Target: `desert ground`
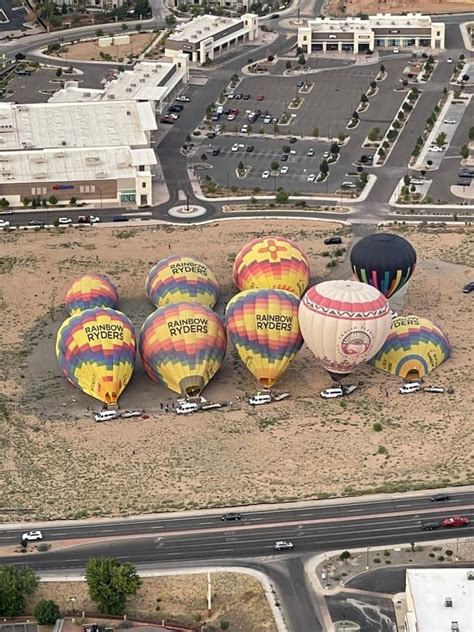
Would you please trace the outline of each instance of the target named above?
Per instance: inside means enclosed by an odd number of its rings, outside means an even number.
[[[216,313],[222,315],[227,302],[236,291],[231,274],[233,259],[242,245],[259,234],[283,235],[298,242],[310,257],[313,284],[325,278],[351,278],[349,266],[342,250],[333,268],[323,238],[336,232],[342,235],[347,255],[352,241],[374,230],[370,227],[346,228],[321,222],[263,219],[215,223],[198,227],[98,228],[90,227],[1,234],[0,278],[2,319],[0,373],[0,520],[118,515],[181,508],[196,508],[344,495],[360,491],[401,489],[474,480],[474,458],[472,427],[474,337],[472,331],[473,295],[462,294],[463,285],[474,278],[474,230],[463,225],[446,228],[392,226],[412,242],[418,253],[418,267],[411,281],[402,313],[428,316],[449,335],[453,349],[452,357],[427,379],[427,383],[454,386],[454,393],[398,395],[399,380],[367,365],[355,370],[350,383],[364,382],[359,391],[342,400],[322,400],[318,393],[332,382],[305,346],[276,387],[291,394],[291,399],[253,410],[244,399],[258,390],[253,377],[241,364],[231,344],[222,368],[203,392],[210,401],[233,401],[233,406],[183,417],[160,410],[160,403],[171,403],[176,395],[150,380],[139,365],[119,402],[122,409],[144,409],[151,417],[95,424],[91,411],[100,409],[100,403],[76,390],[59,372],[54,349],[56,331],[67,315],[63,301],[66,287],[74,277],[86,272],[104,272],[117,285],[120,297],[119,308],[130,317],[137,330],[153,309],[145,296],[144,285],[148,269],[163,256],[187,253],[202,258],[216,273],[222,290]],[[383,424],[381,433],[372,429],[375,422]]]
[[[129,44],[112,45],[103,47],[99,47],[98,40],[96,39],[71,44],[61,50],[58,56],[69,60],[101,61],[100,52],[110,55],[113,61],[120,61],[130,54],[135,55],[139,54],[158,36],[153,32],[135,33],[129,35],[130,40]]]
[[[129,619],[144,617],[158,620],[165,619],[193,626],[200,622],[218,625],[220,621],[228,621],[230,630],[237,632],[277,632],[271,610],[259,581],[252,576],[239,573],[216,572],[211,574],[212,598],[212,615],[208,619],[207,604],[207,574],[196,574],[143,578],[143,585],[135,597],[129,600],[127,607],[127,615]],[[33,612],[35,604],[42,599],[54,599],[63,614],[71,615],[71,596],[75,597],[74,607],[76,612],[97,612],[97,606],[89,599],[86,582],[76,581],[56,582],[42,581],[34,596],[28,600],[26,612]]]
[[[414,0],[411,2],[404,0],[330,0],[326,10],[327,15],[355,15],[359,13],[371,14],[382,13],[386,13],[399,14],[409,12],[418,12],[426,14],[466,12],[474,10],[474,0],[466,0],[462,1],[450,0]]]

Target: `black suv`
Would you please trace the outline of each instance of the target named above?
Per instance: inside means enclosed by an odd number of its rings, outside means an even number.
[[[433,502],[439,502],[446,501],[450,500],[450,496],[448,494],[440,493],[438,494],[436,494],[429,498],[430,501]]]
[[[325,239],[324,238],[324,243],[325,245],[340,244],[342,243],[342,241],[341,237],[336,236],[332,236]]]
[[[421,526],[423,530],[428,531],[437,529],[441,527],[441,523],[440,521],[436,521],[431,521],[423,522],[422,521]]]
[[[232,512],[224,514],[221,516],[221,520],[226,522],[229,521],[238,521],[242,519],[242,517],[240,513]]]
[[[463,289],[463,292],[467,294],[474,290],[474,281],[473,282],[469,282]]]

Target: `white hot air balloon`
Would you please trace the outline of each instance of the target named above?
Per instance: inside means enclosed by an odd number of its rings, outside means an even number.
[[[335,280],[323,282],[310,288],[302,299],[299,308],[299,322],[304,341],[333,379],[338,380],[352,372],[355,367],[370,360],[384,344],[391,327],[391,312],[387,299],[379,290],[369,285],[356,281]]]

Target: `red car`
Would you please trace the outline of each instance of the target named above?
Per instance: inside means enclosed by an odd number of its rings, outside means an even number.
[[[465,517],[456,515],[455,516],[451,516],[444,519],[443,519],[441,523],[443,527],[460,527],[465,526],[469,524],[469,519]]]
[[[264,96],[262,95],[258,95],[256,98],[257,101],[262,101],[264,100]]]

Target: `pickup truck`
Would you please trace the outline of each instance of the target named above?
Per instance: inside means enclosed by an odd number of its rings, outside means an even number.
[[[91,224],[100,222],[100,218],[96,216],[90,215],[83,215],[78,217],[77,223],[82,224]]]

